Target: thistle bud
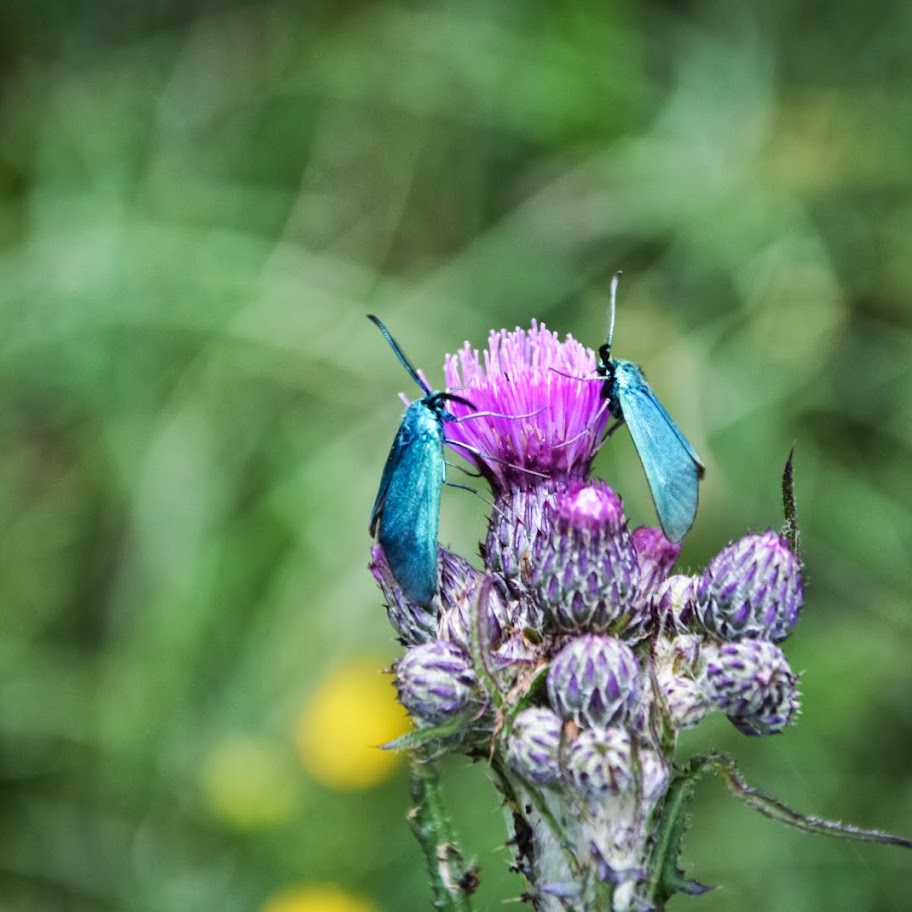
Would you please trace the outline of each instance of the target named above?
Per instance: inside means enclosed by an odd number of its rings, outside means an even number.
[[[651,599],[673,568],[681,549],[681,544],[668,541],[661,528],[645,527],[637,527],[632,534],[632,544],[637,556],[640,572],[640,590],[643,598],[647,600]]]
[[[476,679],[468,656],[457,644],[436,640],[409,648],[396,665],[395,683],[400,702],[420,726],[438,725],[448,721],[465,710],[475,697]]]
[[[560,779],[560,770],[558,757],[562,728],[561,720],[551,710],[544,708],[530,708],[519,713],[512,726],[506,748],[506,759],[515,772],[531,783],[544,786],[556,784]]]
[[[423,606],[408,599],[402,591],[391,572],[382,549],[379,545],[374,545],[371,551],[370,572],[379,585],[385,599],[388,618],[402,645],[409,646],[424,643],[436,636],[436,615],[433,606]]]
[[[673,727],[679,730],[695,727],[712,710],[712,705],[699,680],[702,669],[700,662],[701,648],[701,639],[694,634],[683,634],[673,637],[661,637],[657,639],[654,652],[655,679],[663,698],[668,717]]]
[[[720,708],[741,731],[749,735],[777,734],[794,720],[798,707],[796,685],[797,677],[792,671],[781,649],[767,640],[749,639],[731,643],[707,644],[703,651],[705,670],[703,678],[708,696],[716,707]]]
[[[522,633],[517,633],[505,639],[498,649],[491,654],[492,667],[501,672],[511,669],[518,674],[524,669],[530,671],[534,669],[540,658],[540,649],[526,639]]]
[[[712,708],[711,702],[698,682],[690,677],[669,673],[657,674],[657,681],[664,700],[670,723],[678,730],[693,728],[702,721]]]
[[[643,747],[639,747],[637,754],[640,784],[644,800],[651,803],[662,797],[667,791],[670,779],[670,770],[669,761],[658,751]]]
[[[634,782],[634,774],[630,734],[625,729],[613,727],[605,729],[584,729],[576,740],[571,743],[566,752],[565,767],[570,779],[578,791],[588,799],[598,800],[610,795],[617,795],[630,789]]]
[[[438,597],[440,612],[436,627],[437,638],[457,643],[467,651],[472,638],[473,614],[478,608],[481,640],[494,648],[501,642],[504,628],[508,625],[506,606],[503,599],[495,586],[488,586],[487,596],[482,603],[478,602],[479,588],[485,576],[460,556],[441,547],[439,553],[439,575],[440,583]]]
[[[655,667],[659,673],[666,671],[694,676],[698,675],[701,646],[702,640],[698,635],[684,633],[671,637],[656,638],[654,649]]]
[[[696,596],[697,579],[686,575],[678,574],[668,577],[658,588],[655,598],[655,603],[659,629],[673,634],[681,634],[690,629],[693,620]]]
[[[543,609],[546,618],[557,630],[565,632],[618,632],[628,626],[634,617],[639,591],[639,565],[626,525],[620,498],[603,482],[585,484],[576,482],[557,495],[555,504],[544,509],[545,533],[535,548],[531,582],[533,595]]]
[[[492,513],[483,553],[485,565],[488,569],[501,575],[514,593],[525,594],[531,577],[533,552],[544,524],[544,508],[554,499],[553,491],[544,486],[526,490],[521,489],[510,491],[498,500],[498,509]]]
[[[713,559],[701,577],[697,586],[696,613],[701,624],[710,632],[727,641],[748,637],[766,639],[777,642],[786,638],[797,620],[803,597],[803,588],[800,563],[793,553],[772,529],[760,535],[749,535],[728,546]]]
[[[640,670],[635,656],[630,648],[615,638],[606,636],[586,635],[573,640],[558,653],[552,661],[547,675],[547,689],[552,706],[563,719],[571,719],[583,727],[606,727],[614,722],[625,720],[638,704]]]

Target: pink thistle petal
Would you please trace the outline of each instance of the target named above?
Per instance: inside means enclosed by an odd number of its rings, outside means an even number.
[[[507,417],[482,417],[447,423],[447,440],[468,445],[482,453],[483,471],[496,490],[522,489],[542,483],[541,475],[560,482],[585,478],[610,416],[597,374],[595,353],[568,335],[563,343],[544,326],[533,321],[529,330],[491,332],[488,347],[481,355],[467,343],[457,354],[447,356],[445,367],[447,389],[471,401],[477,410]],[[472,409],[454,401],[451,412],[459,418],[473,414]]]

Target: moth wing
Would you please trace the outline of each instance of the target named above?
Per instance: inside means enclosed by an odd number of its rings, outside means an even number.
[[[436,589],[440,499],[445,470],[442,425],[436,414],[419,403],[420,411],[407,411],[385,467],[371,522],[371,529],[379,527],[378,538],[393,574],[406,596],[420,604],[429,604]]]
[[[392,477],[395,469],[401,458],[401,454],[407,446],[409,435],[403,433],[406,422],[404,417],[403,421],[398,430],[384,466],[378,491],[371,511],[369,523],[369,531],[372,536],[376,534],[377,526],[383,511]]]
[[[681,540],[694,523],[698,499],[698,482],[704,471],[703,465],[696,453],[657,398],[637,367],[629,362],[623,363],[623,370],[619,369],[616,386],[621,408],[645,472],[661,526],[669,540],[676,542]]]

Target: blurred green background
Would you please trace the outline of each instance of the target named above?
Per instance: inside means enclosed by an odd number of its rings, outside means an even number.
[[[364,313],[380,313],[414,362],[440,383],[443,353],[534,317],[595,347],[604,339],[608,276],[624,269],[615,353],[639,363],[708,466],[700,513],[680,563],[697,569],[734,536],[780,523],[780,472],[793,442],[808,584],[804,619],[786,648],[805,693],[801,723],[779,738],[748,740],[716,718],[685,738],[681,754],[717,746],[736,755],[750,781],[808,812],[912,835],[912,155],[912,4],[771,4],[462,2],[41,3],[0,5],[0,911],[83,912],[389,912],[430,907],[418,852],[407,829],[405,771],[371,748],[400,723],[381,669],[398,653],[367,565],[367,514],[401,410],[397,391],[416,392]],[[811,911],[908,909],[909,854],[798,835],[756,816],[709,781],[699,791],[686,857],[689,875],[723,888],[672,909]],[[483,867],[478,909],[496,909],[524,888],[508,870],[501,813],[482,765],[447,764],[449,796],[468,850]],[[602,451],[597,470],[622,492],[634,522],[655,522],[647,488],[627,434]],[[484,528],[484,504],[458,490],[443,496],[442,539],[471,554]]]

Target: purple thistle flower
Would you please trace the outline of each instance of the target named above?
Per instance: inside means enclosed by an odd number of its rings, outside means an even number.
[[[616,638],[606,636],[586,635],[573,640],[554,657],[548,670],[547,689],[551,705],[562,718],[571,719],[583,727],[605,727],[617,721],[625,721],[638,704],[640,671],[636,657],[630,648]]]
[[[445,366],[447,388],[470,400],[479,411],[489,411],[509,417],[487,417],[448,424],[447,439],[471,446],[492,460],[482,460],[481,468],[496,494],[542,484],[541,475],[560,481],[585,478],[611,414],[601,395],[602,385],[596,381],[596,354],[569,336],[562,343],[554,333],[533,321],[529,330],[491,332],[487,349],[481,354],[467,343],[456,355],[448,355]],[[458,418],[472,413],[471,409],[454,401],[452,411]]]
[[[506,748],[506,758],[511,767],[528,782],[538,785],[552,785],[560,781],[561,775],[558,757],[563,725],[558,716],[547,708],[529,708],[519,713],[512,726]]]
[[[667,800],[678,736],[717,708],[745,735],[766,735],[781,732],[798,714],[797,678],[776,642],[785,639],[797,621],[804,594],[800,561],[773,530],[745,537],[722,550],[700,576],[673,575],[681,547],[652,526],[629,530],[620,498],[605,482],[589,479],[592,460],[622,400],[630,425],[648,433],[663,412],[633,364],[610,358],[610,339],[601,349],[598,369],[593,352],[534,323],[530,330],[493,332],[483,356],[467,345],[444,366],[450,394],[429,391],[420,404],[442,420],[449,444],[467,446],[495,495],[480,571],[461,557],[437,546],[434,596],[421,606],[405,598],[378,546],[372,551],[371,571],[383,589],[391,621],[407,650],[394,669],[398,697],[421,731],[389,746],[433,745],[432,759],[449,750],[490,761],[513,824],[514,868],[530,881],[524,899],[540,910],[653,908],[677,892],[696,894],[707,890],[676,868],[687,803]],[[433,791],[421,783],[415,767],[416,833],[431,864],[435,896],[473,890],[478,878],[452,843]],[[682,437],[683,449],[639,448],[661,514],[689,521],[696,480],[688,473],[676,492],[676,468],[703,469]],[[780,805],[779,818],[800,827],[907,846],[907,840],[803,817]],[[709,767],[730,780],[738,775],[727,757],[707,755],[679,770],[684,788]],[[787,521],[796,536],[790,457],[783,483]],[[413,378],[417,374],[387,332],[385,336]],[[664,467],[672,472],[669,490],[659,490]],[[601,398],[607,376],[615,403]],[[775,806],[761,795],[753,806]],[[617,276],[612,283],[612,327]],[[747,785],[735,790],[750,799]]]
[[[672,570],[681,550],[681,545],[668,540],[660,528],[642,526],[632,530],[632,543],[639,559],[640,573],[640,588],[644,599],[651,599]]]
[[[741,731],[749,735],[777,734],[794,720],[798,707],[796,684],[797,679],[780,648],[767,640],[747,639],[736,642],[703,645],[705,668],[703,679],[707,693],[715,706],[722,710]]]
[[[634,784],[634,768],[630,735],[626,730],[615,727],[604,729],[584,729],[567,748],[564,762],[569,777],[578,791],[588,799],[598,799],[628,791]]]
[[[448,721],[468,708],[475,696],[477,682],[468,656],[458,645],[438,640],[432,640],[410,648],[396,664],[395,684],[400,702],[419,725],[438,725]]]
[[[725,548],[710,563],[701,577],[697,587],[696,612],[698,619],[707,630],[727,641],[746,637],[764,638],[777,642],[785,639],[797,621],[803,598],[803,587],[800,562],[776,532],[769,530],[761,535],[748,535]]]
[[[534,597],[544,610],[546,618],[557,630],[567,632],[606,632],[627,637],[629,627],[640,628],[639,565],[626,525],[620,498],[604,481],[591,483],[571,482],[567,489],[558,493],[553,506],[545,505],[544,529],[533,550],[531,583]]]

